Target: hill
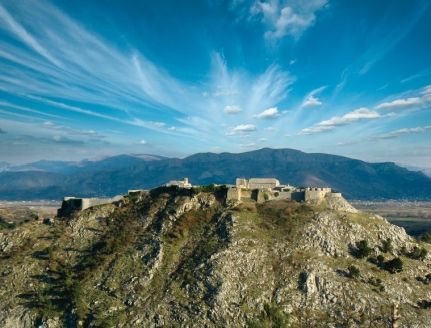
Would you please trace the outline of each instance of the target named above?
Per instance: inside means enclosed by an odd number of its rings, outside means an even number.
[[[311,204],[283,201],[225,203],[222,189],[211,192],[159,188],[120,202],[91,208],[76,214],[68,220],[56,220],[51,226],[35,221],[25,223],[15,228],[0,228],[0,326],[8,327],[175,327],[388,327],[393,319],[392,306],[398,305],[399,327],[430,327],[431,294],[428,287],[431,282],[429,245],[418,242],[407,235],[403,229],[392,225],[379,216],[357,212],[347,205],[347,211],[337,210],[337,205],[327,203]]]
[[[343,193],[346,198],[368,200],[390,199],[431,200],[431,178],[420,172],[411,171],[391,163],[368,163],[363,161],[340,156],[316,153],[306,153],[291,149],[264,149],[236,154],[230,153],[200,153],[181,159],[171,159],[145,160],[135,157],[119,156],[81,167],[70,173],[26,171],[24,176],[20,178],[19,173],[7,172],[0,173],[0,199],[33,199],[37,198],[58,199],[65,195],[74,195],[86,197],[97,196],[109,196],[126,193],[128,189],[151,188],[161,185],[170,180],[188,176],[193,184],[234,183],[236,177],[276,177],[282,182],[300,186],[329,186]]]

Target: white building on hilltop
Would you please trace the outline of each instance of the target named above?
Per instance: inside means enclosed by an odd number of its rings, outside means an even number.
[[[192,185],[187,177],[186,177],[182,180],[172,180],[165,184],[165,186],[169,187],[172,186],[176,186],[182,188],[191,188],[192,186]]]

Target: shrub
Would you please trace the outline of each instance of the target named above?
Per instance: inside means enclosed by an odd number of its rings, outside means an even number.
[[[368,244],[367,240],[362,240],[356,243],[356,249],[355,256],[358,258],[363,258],[367,257],[371,254],[372,250],[368,245]]]
[[[360,275],[360,271],[356,266],[352,265],[348,267],[348,271],[347,275],[349,278],[353,278],[355,279],[359,277]]]
[[[402,260],[398,257],[384,263],[384,268],[391,273],[395,273],[400,272],[403,270],[403,264]]]
[[[383,264],[385,259],[383,255],[378,255],[377,258],[377,263],[378,265],[382,265]]]
[[[370,277],[367,281],[367,283],[377,288],[376,291],[384,292],[385,288],[381,279],[380,278]]]
[[[281,328],[288,327],[289,323],[289,316],[276,306],[272,304],[265,304],[264,309],[261,313],[257,320],[254,321],[250,321],[247,323],[249,328],[271,327],[276,328]]]
[[[393,247],[392,242],[390,239],[385,239],[387,240],[383,241],[381,249],[384,253],[392,252],[393,251]]]
[[[413,249],[407,256],[413,259],[420,260],[424,260],[426,257],[428,253],[426,249],[424,248],[420,248],[416,246]]]
[[[428,285],[431,284],[431,273],[428,274],[423,277],[419,277],[421,276],[416,277],[416,281],[417,280],[423,283],[424,284]]]

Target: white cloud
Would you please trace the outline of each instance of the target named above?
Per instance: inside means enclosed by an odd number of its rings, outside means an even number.
[[[255,118],[266,119],[271,119],[275,118],[279,116],[279,112],[277,108],[276,107],[272,107],[265,110],[258,114],[254,115]]]
[[[225,113],[230,114],[235,114],[241,112],[241,108],[239,106],[235,105],[227,105],[226,107],[225,105],[224,111]]]
[[[302,104],[301,107],[303,108],[317,106],[322,105],[322,104],[321,100],[316,96],[325,89],[326,89],[326,86],[322,86],[313,90],[309,93],[307,95],[304,99]]]
[[[322,103],[318,98],[311,95],[311,96],[308,97],[303,101],[302,106],[303,108],[308,107],[317,106],[322,105]]]
[[[406,135],[416,134],[423,133],[429,130],[431,130],[431,124],[427,126],[410,128],[404,128],[389,132],[385,134],[383,134],[379,136],[374,137],[373,139],[392,139],[400,137]]]
[[[298,38],[305,30],[314,24],[316,17],[316,12],[326,6],[327,0],[292,1],[281,3],[277,0],[273,0],[269,2],[264,2],[259,0],[255,2],[250,9],[250,14],[254,17],[260,17],[261,21],[267,26],[267,30],[265,33],[265,39],[272,40],[280,39],[288,35]]]
[[[161,128],[165,126],[167,124],[163,122],[154,122],[154,126],[159,127],[157,128]]]
[[[241,124],[232,128],[227,134],[227,135],[244,134],[251,132],[256,131],[256,126],[252,124]]]
[[[143,139],[139,141],[139,144],[143,145],[147,144],[147,141]]]
[[[381,117],[381,116],[378,112],[370,110],[366,108],[360,108],[345,114],[341,116],[335,116],[327,120],[322,121],[316,124],[311,127],[303,129],[300,134],[306,135],[319,133],[333,130],[335,127],[340,126],[347,125],[353,123],[357,121],[377,119]]]
[[[385,109],[383,110],[389,109],[389,110],[401,108],[414,106],[421,105],[423,100],[419,97],[410,97],[412,98],[397,99],[390,102],[385,102],[380,104],[375,107],[377,109]]]

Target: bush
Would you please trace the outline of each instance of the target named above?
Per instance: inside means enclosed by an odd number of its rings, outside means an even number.
[[[390,239],[385,239],[387,240],[383,241],[381,249],[384,253],[392,252],[393,251],[393,247],[392,242]]]
[[[419,277],[421,276],[416,277],[416,281],[417,280],[423,283],[424,284],[428,285],[431,284],[431,273],[428,274],[423,277]]]
[[[394,273],[401,272],[403,269],[403,264],[402,260],[398,257],[389,261],[384,264],[384,269],[390,272],[390,273]]]
[[[415,246],[411,252],[407,254],[407,256],[413,259],[420,260],[424,260],[426,257],[428,253],[428,251],[424,248],[420,248],[416,246]]]
[[[256,321],[249,321],[247,324],[249,328],[271,327],[276,328],[281,328],[288,327],[289,323],[289,316],[276,306],[272,304],[265,304],[264,309]]]
[[[371,254],[372,250],[368,245],[368,244],[367,240],[362,240],[356,243],[356,249],[355,256],[358,258],[363,258],[367,257]]]
[[[370,277],[367,281],[367,283],[377,288],[376,291],[384,292],[385,288],[381,279],[380,278]]]
[[[360,275],[360,271],[356,266],[352,265],[348,267],[348,271],[347,275],[349,278],[353,278],[355,279],[359,277]]]

